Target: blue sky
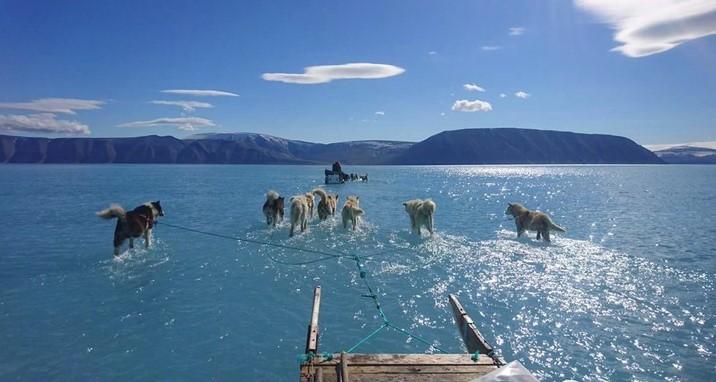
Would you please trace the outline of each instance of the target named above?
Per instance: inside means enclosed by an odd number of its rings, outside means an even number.
[[[625,135],[643,144],[716,140],[716,6],[713,1],[689,0],[680,3],[672,0],[482,1],[237,2],[139,1],[1,1],[0,9],[0,133],[51,136],[131,136],[155,134],[183,137],[196,132],[248,131],[319,142],[365,139],[420,140],[444,130],[474,127],[518,127]],[[313,75],[286,76],[314,66]],[[206,95],[192,90],[223,91],[231,95]],[[320,67],[353,63],[364,65]],[[162,90],[191,90],[168,93]]]

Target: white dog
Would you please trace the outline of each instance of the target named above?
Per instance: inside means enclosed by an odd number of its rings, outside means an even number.
[[[309,216],[309,207],[307,198],[303,195],[298,195],[300,196],[295,196],[290,199],[291,203],[291,225],[289,237],[293,237],[296,225],[300,227],[301,232],[304,232],[307,227],[307,224]]]
[[[403,203],[404,207],[410,218],[412,231],[420,236],[420,229],[424,225],[431,235],[433,234],[434,220],[434,215],[436,208],[436,204],[430,199],[423,200],[419,199],[413,199]]]
[[[351,222],[353,230],[356,230],[357,225],[360,219],[360,216],[364,214],[364,212],[359,206],[359,197],[355,196],[348,196],[342,210],[342,215],[343,227],[347,229],[348,222]]]

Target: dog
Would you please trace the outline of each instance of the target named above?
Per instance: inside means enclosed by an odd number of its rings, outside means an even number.
[[[314,197],[312,192],[308,192],[304,194],[305,198],[306,198],[309,209],[309,217],[312,218],[313,218],[314,206]]]
[[[361,216],[365,213],[359,206],[359,196],[348,196],[342,210],[342,217],[343,227],[346,228],[349,222],[352,224],[352,229],[355,231]]]
[[[431,235],[434,233],[434,216],[436,209],[436,204],[430,199],[423,200],[419,199],[413,199],[403,203],[403,205],[410,218],[412,232],[421,235],[421,227],[425,227],[429,231]]]
[[[134,210],[127,212],[118,204],[112,204],[109,208],[96,213],[100,218],[107,219],[118,218],[114,234],[114,255],[118,256],[121,245],[127,239],[129,239],[129,247],[134,248],[134,239],[143,235],[145,240],[145,247],[148,248],[151,242],[152,229],[159,216],[165,216],[159,200],[154,202],[148,202],[135,208]]]
[[[312,193],[320,197],[316,208],[319,219],[322,221],[327,219],[329,215],[332,215],[331,210],[331,204],[330,200],[332,199],[330,197],[323,189],[317,188],[312,191]]]
[[[536,239],[538,240],[542,237],[545,242],[550,242],[550,231],[566,232],[565,229],[555,224],[547,214],[539,211],[532,211],[517,203],[508,203],[508,206],[505,212],[506,215],[511,215],[515,220],[517,232],[517,237],[520,237],[526,230],[537,231]]]
[[[277,192],[269,190],[266,195],[266,200],[264,204],[262,209],[264,214],[266,218],[266,224],[276,226],[278,222],[282,221],[284,216],[284,197],[281,197]]]
[[[301,232],[304,232],[307,227],[307,225],[309,214],[309,210],[307,198],[303,195],[298,195],[300,196],[295,196],[290,199],[291,203],[291,226],[290,230],[289,237],[293,237],[296,226],[300,227]]]
[[[337,206],[339,202],[339,196],[338,194],[332,195],[333,194],[328,194],[328,204],[330,208],[330,212],[332,216],[335,216],[337,210]]]

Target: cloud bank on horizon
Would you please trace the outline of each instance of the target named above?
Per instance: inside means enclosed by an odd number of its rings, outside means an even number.
[[[264,73],[261,77],[265,80],[296,84],[321,84],[330,82],[334,80],[351,79],[380,79],[400,75],[406,70],[397,66],[386,64],[364,63],[348,63],[337,65],[327,65],[311,66],[304,68],[304,73]]]
[[[594,15],[601,21],[611,26],[615,31],[614,40],[622,44],[612,49],[630,57],[643,57],[663,52],[695,39],[716,34],[716,1],[710,0],[574,0],[577,6]]]

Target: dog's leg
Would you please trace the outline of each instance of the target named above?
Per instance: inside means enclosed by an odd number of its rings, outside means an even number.
[[[428,219],[427,224],[427,228],[431,236],[433,235],[433,219],[432,214]]]
[[[147,229],[145,232],[145,248],[149,248],[149,247],[151,243],[151,236],[152,234],[151,229]]]
[[[539,230],[537,231],[536,240],[540,240],[541,236],[541,231]]]
[[[133,250],[134,246],[134,240],[131,236],[129,239],[129,248],[132,248]]]
[[[119,256],[120,252],[120,246],[115,246],[114,249],[114,256]]]
[[[543,232],[542,236],[543,236],[544,241],[549,242],[551,241],[550,238],[549,228],[546,228]]]
[[[291,224],[290,233],[289,232],[289,237],[293,237],[294,233],[295,224],[292,220]]]

